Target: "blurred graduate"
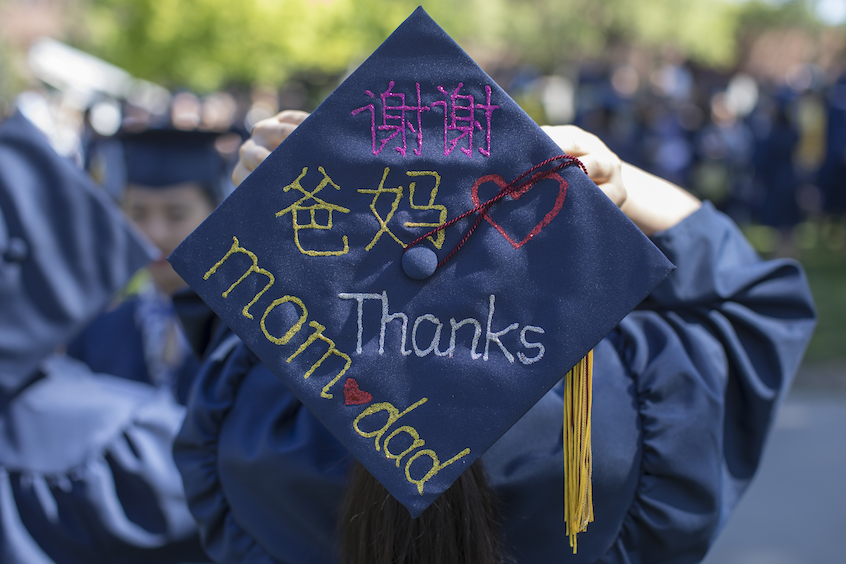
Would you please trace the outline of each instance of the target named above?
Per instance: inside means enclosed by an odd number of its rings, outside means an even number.
[[[220,202],[229,182],[224,160],[215,148],[218,133],[194,130],[186,131],[170,128],[162,128],[122,134],[120,138],[121,157],[106,163],[106,174],[110,183],[122,185],[120,200],[130,219],[161,250],[161,257],[149,264],[149,268],[135,279],[124,299],[99,317],[69,344],[67,354],[88,364],[93,370],[147,383],[171,390],[180,402],[184,404],[191,382],[199,367],[175,313],[172,296],[186,285],[165,259],[187,235],[191,233]]]
[[[5,564],[187,562],[206,562],[172,457],[172,440],[184,417],[184,408],[156,386],[95,372],[79,361],[54,353],[105,307],[114,294],[127,283],[133,273],[158,256],[157,251],[131,228],[113,202],[81,171],[52,150],[45,136],[19,113],[0,124],[0,559]]]

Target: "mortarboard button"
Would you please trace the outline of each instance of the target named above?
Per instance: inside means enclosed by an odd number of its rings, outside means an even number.
[[[403,255],[402,260],[402,268],[406,275],[416,280],[422,280],[428,278],[437,270],[438,258],[434,251],[426,247],[418,246],[410,247]]]

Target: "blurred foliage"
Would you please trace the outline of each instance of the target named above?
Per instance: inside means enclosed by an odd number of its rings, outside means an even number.
[[[818,324],[805,358],[809,362],[828,362],[845,359],[846,355],[844,348],[846,341],[846,325],[843,321],[846,317],[846,293],[843,288],[846,276],[846,225],[840,222],[825,221],[816,223],[805,223],[798,225],[794,237],[797,243],[800,259],[806,270],[811,290],[818,308]]]
[[[846,341],[846,326],[843,321],[846,310],[846,293],[843,288],[846,277],[846,264],[842,254],[831,256],[821,252],[814,256],[803,259],[812,293],[818,308],[818,323],[805,357],[808,362],[821,362],[842,361],[846,356],[844,345]]]
[[[373,51],[418,5],[419,0],[103,0],[87,0],[84,19],[88,24],[86,33],[73,35],[74,44],[138,75],[170,87],[189,87],[203,93],[232,83],[278,85],[294,74],[304,71],[338,75]],[[739,6],[720,0],[601,0],[468,0],[460,3],[449,0],[422,0],[422,4],[432,17],[471,54],[488,62],[519,61],[548,74],[577,59],[599,55],[611,40],[633,41],[646,46],[673,45],[684,55],[710,65],[724,66],[733,63]]]
[[[565,62],[598,55],[610,42],[620,41],[645,47],[674,47],[685,56],[709,66],[724,66],[732,64],[735,51],[735,37],[738,9],[736,5],[718,0],[641,0],[634,2],[627,0],[570,0],[566,2],[557,2],[553,0],[504,1],[508,6],[503,22],[511,28],[500,37],[506,44],[516,46],[525,60],[536,64],[546,72]]]
[[[821,27],[821,23],[814,16],[809,7],[808,0],[787,0],[776,6],[769,2],[758,0],[752,0],[743,5],[743,9],[739,13],[739,28],[744,33],[755,33],[761,30],[784,27],[793,27],[800,26],[813,29]]]
[[[169,87],[187,86],[202,91],[216,89],[227,83],[278,84],[296,70],[304,68],[337,73],[345,68],[351,56],[361,52],[362,46],[377,43],[389,32],[397,4],[387,3],[377,12],[363,9],[352,0],[337,0],[333,2],[310,2],[306,0],[137,0],[91,0],[89,8],[90,33],[86,47],[95,54],[130,71],[137,76],[157,81]]]

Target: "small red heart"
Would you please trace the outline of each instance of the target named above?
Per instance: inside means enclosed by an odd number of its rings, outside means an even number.
[[[352,378],[348,378],[345,382],[344,389],[345,405],[361,405],[366,404],[372,401],[373,396],[369,393],[360,389],[356,380]]]
[[[552,208],[536,226],[521,241],[517,242],[509,236],[501,226],[486,213],[484,217],[517,250],[536,235],[557,216],[561,209],[567,193],[568,183],[559,174],[555,173],[547,176],[544,172],[536,172],[524,187],[509,195],[513,200],[517,200],[527,192],[542,177],[556,180],[559,184],[559,193]],[[503,189],[509,184],[499,175],[493,174],[484,176],[478,179],[471,189],[471,195],[474,205],[478,207],[480,203],[478,192],[480,186],[488,182],[493,182]]]

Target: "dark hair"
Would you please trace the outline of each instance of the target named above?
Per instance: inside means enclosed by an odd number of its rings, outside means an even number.
[[[453,485],[416,519],[412,519],[408,511],[360,464],[356,463],[351,475],[341,513],[340,528],[342,560],[345,564],[500,564],[505,562],[499,537],[495,497],[488,486],[481,460],[477,460]]]

